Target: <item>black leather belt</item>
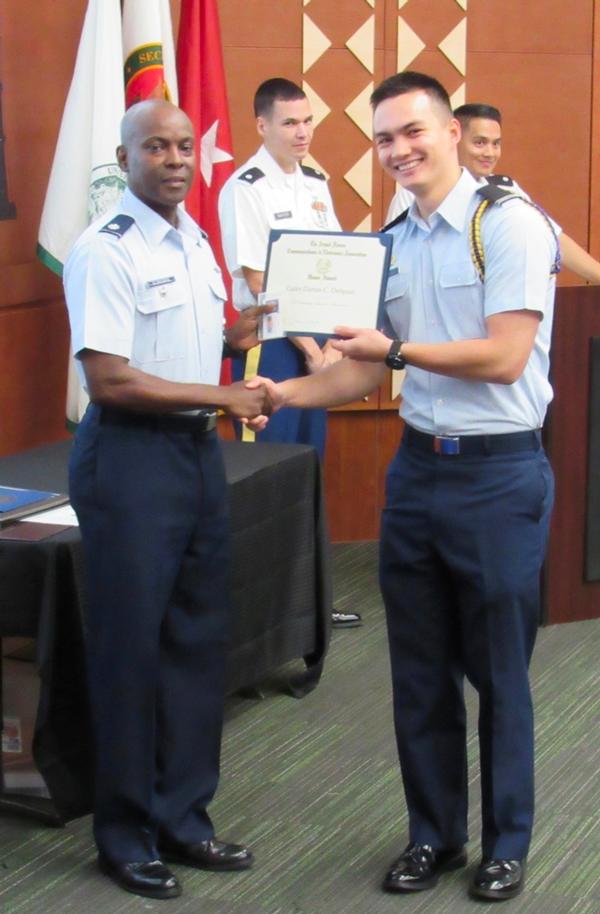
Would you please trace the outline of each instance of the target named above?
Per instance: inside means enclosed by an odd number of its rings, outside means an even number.
[[[541,430],[531,430],[513,433],[465,436],[435,436],[417,430],[407,425],[403,435],[403,443],[410,447],[424,452],[437,454],[445,456],[482,456],[531,450],[538,450],[541,446]]]
[[[217,415],[215,411],[203,411],[195,415],[139,413],[102,407],[100,419],[101,424],[108,424],[126,427],[139,427],[149,429],[177,432],[185,432],[197,434],[204,434],[214,430],[217,423]]]

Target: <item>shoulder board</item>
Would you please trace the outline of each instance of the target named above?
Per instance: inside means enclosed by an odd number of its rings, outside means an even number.
[[[477,193],[482,199],[494,203],[508,199],[523,199],[520,195],[513,193],[510,189],[501,187],[494,184],[490,184],[488,183],[478,188]]]
[[[491,206],[495,204],[501,204],[511,199],[519,200],[524,204],[537,210],[544,219],[554,238],[556,247],[554,261],[550,273],[555,274],[560,271],[561,263],[560,247],[554,226],[544,210],[532,201],[506,188],[493,183],[488,183],[478,188],[476,193],[481,199],[473,215],[469,229],[469,241],[472,260],[482,283],[485,277],[485,257],[481,229],[481,221],[484,213]]]
[[[402,212],[402,213],[389,223],[381,228],[380,231],[383,232],[387,231],[393,227],[405,221],[408,215],[409,210],[408,208]]]
[[[490,175],[484,179],[490,184],[510,189],[514,187],[514,181],[510,176],[506,175]]]
[[[322,180],[326,180],[326,176],[320,171],[309,166],[301,165],[301,169],[304,175],[317,179]]]
[[[253,167],[243,172],[238,176],[238,180],[244,181],[244,182],[249,184],[253,184],[261,178],[265,177],[264,173],[257,167]]]
[[[124,214],[120,214],[116,216],[99,230],[100,233],[106,233],[120,239],[128,230],[135,221],[133,217]]]

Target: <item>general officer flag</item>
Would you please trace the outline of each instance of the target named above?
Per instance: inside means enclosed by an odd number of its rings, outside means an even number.
[[[186,199],[186,209],[208,234],[212,249],[223,273],[230,302],[231,288],[222,249],[218,213],[218,198],[221,188],[234,169],[232,146],[218,12],[216,0],[182,0],[177,48],[177,67],[180,105],[192,121],[199,146],[198,171],[195,181]],[[226,319],[232,323],[234,314],[230,304]]]

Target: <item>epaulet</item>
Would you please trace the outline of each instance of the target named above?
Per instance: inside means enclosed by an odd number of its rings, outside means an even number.
[[[490,184],[509,189],[513,189],[515,186],[515,182],[510,176],[506,175],[490,175],[485,177],[485,180]]]
[[[381,228],[379,232],[384,232],[405,221],[408,215],[409,210],[408,208],[405,210],[393,220]]]
[[[309,166],[305,165],[301,165],[301,169],[304,175],[317,179],[322,180],[326,180],[326,175],[322,172]]]
[[[238,176],[238,180],[244,181],[249,184],[254,184],[258,180],[263,177],[265,177],[264,173],[258,167],[254,167],[244,171]]]
[[[544,219],[554,238],[556,247],[554,261],[550,271],[551,275],[559,272],[561,265],[560,247],[554,226],[544,210],[532,201],[506,188],[493,183],[489,182],[477,188],[476,194],[481,198],[472,217],[469,229],[469,242],[472,261],[482,283],[485,277],[485,257],[481,229],[481,223],[483,215],[488,208],[495,204],[502,204],[510,199],[519,200],[524,204],[537,210]]]
[[[520,197],[509,189],[497,185],[492,183],[487,183],[477,189],[477,193],[482,199],[491,203],[496,203],[505,199]]]
[[[116,238],[121,239],[135,221],[133,217],[123,214],[119,214],[111,219],[111,220],[98,231],[101,233],[106,233]]]

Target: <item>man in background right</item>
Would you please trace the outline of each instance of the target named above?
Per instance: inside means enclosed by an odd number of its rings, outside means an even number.
[[[508,191],[523,196],[528,196],[512,177],[496,173],[496,167],[501,156],[502,146],[502,118],[500,110],[492,105],[477,103],[463,104],[453,111],[461,126],[461,138],[458,145],[458,152],[460,164],[468,169],[475,177],[503,188]],[[583,248],[555,225],[559,238],[562,265],[576,274],[589,283],[600,284],[600,264]],[[385,223],[391,222],[411,204],[413,198],[404,188],[398,187],[389,207]]]

